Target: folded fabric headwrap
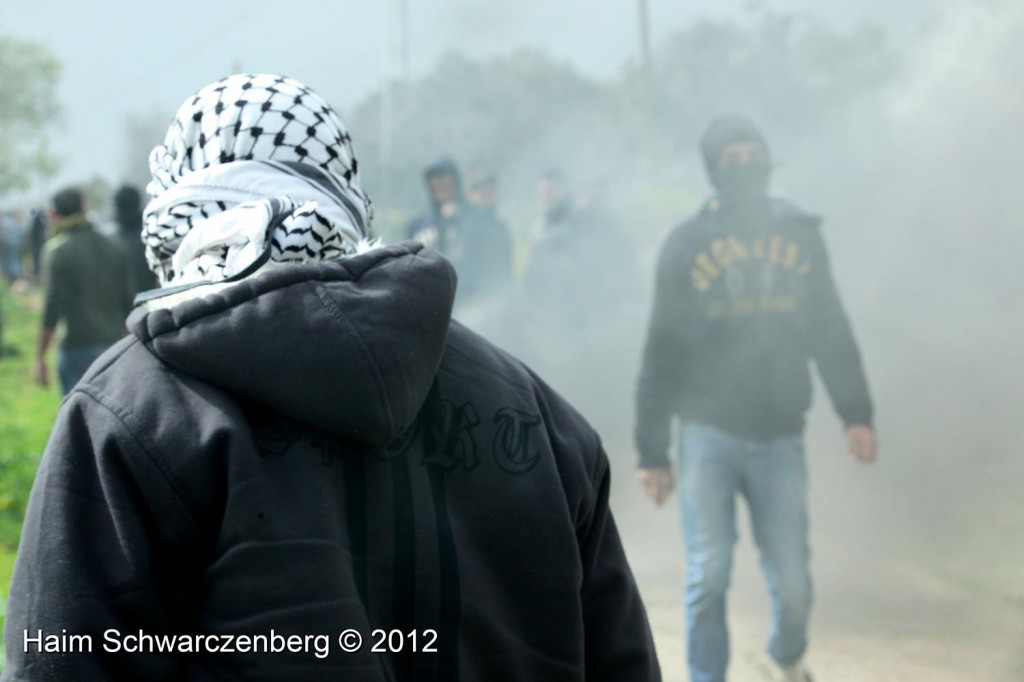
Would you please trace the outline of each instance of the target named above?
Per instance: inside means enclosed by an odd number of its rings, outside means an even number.
[[[362,249],[371,235],[372,210],[370,200],[358,184],[358,167],[348,133],[331,107],[307,86],[279,75],[233,75],[203,88],[181,106],[162,144],[153,149],[149,160],[152,179],[147,188],[152,199],[144,211],[143,240],[147,247],[147,260],[163,285],[222,280],[247,269],[270,246],[270,259],[279,262],[306,262],[341,259]]]

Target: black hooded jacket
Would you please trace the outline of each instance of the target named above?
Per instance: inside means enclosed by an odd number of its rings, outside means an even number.
[[[438,253],[404,242],[335,263],[267,267],[248,279],[161,298],[135,310],[128,323],[135,337],[123,340],[97,361],[62,406],[32,492],[8,604],[4,680],[579,680],[657,680],[659,675],[646,617],[608,508],[609,466],[597,436],[576,412],[517,361],[449,319],[456,284],[452,269]],[[358,631],[363,643],[353,653],[342,652],[338,637],[346,630]]]
[[[832,278],[818,218],[804,213],[785,201],[764,197],[760,203],[727,207],[712,199],[700,214],[673,232],[662,248],[657,269],[655,297],[637,393],[637,425],[635,435],[641,468],[667,467],[671,417],[711,424],[743,438],[765,439],[801,433],[811,400],[810,359],[815,362],[837,411],[846,424],[872,424],[872,406],[859,352]]]

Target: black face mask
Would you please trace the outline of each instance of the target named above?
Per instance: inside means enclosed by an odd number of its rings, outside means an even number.
[[[719,197],[726,200],[762,197],[766,195],[771,172],[771,164],[765,159],[730,164],[722,168],[712,169],[709,173],[709,178]]]

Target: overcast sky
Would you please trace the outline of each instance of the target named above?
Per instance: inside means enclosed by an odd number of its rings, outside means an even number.
[[[50,48],[64,66],[58,93],[64,109],[63,121],[53,140],[64,162],[62,171],[52,184],[80,181],[98,173],[117,183],[126,166],[122,135],[129,116],[171,116],[182,100],[204,84],[236,70],[286,73],[311,85],[344,112],[381,83],[385,1],[178,0],[174,3],[149,3],[108,0],[37,0],[26,2],[4,1],[0,7],[0,32],[37,40]],[[613,76],[625,60],[637,54],[636,0],[488,0],[410,0],[410,59],[413,75],[427,71],[444,51],[456,49],[472,56],[494,55],[525,46],[538,47],[569,61],[586,74]],[[938,19],[941,9],[970,0],[831,0],[777,0],[769,2],[722,0],[680,3],[675,0],[649,0],[653,37],[655,42],[700,17],[749,17],[751,8],[812,12],[843,29],[870,22],[884,26],[897,36],[922,30]]]

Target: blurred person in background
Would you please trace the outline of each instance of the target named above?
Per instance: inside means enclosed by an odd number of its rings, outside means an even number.
[[[504,239],[507,245],[509,268],[507,272],[502,272],[501,276],[504,280],[503,284],[498,288],[499,294],[508,294],[516,274],[516,245],[507,223],[499,216],[498,209],[499,189],[497,177],[492,170],[478,169],[469,175],[466,192],[466,202],[499,227],[501,233],[505,235]],[[487,302],[494,304],[498,302],[492,300]]]
[[[599,438],[578,413],[525,366],[450,318],[457,282],[452,266],[437,252],[411,241],[383,247],[372,242],[371,203],[361,188],[351,138],[332,108],[305,84],[279,75],[233,75],[204,87],[184,101],[162,144],[153,150],[144,232],[148,259],[163,288],[145,294],[128,322],[133,334],[101,357],[62,405],[30,497],[6,614],[7,662],[1,680],[439,680],[660,680],[646,615],[608,506],[609,466]],[[50,653],[24,641],[25,631],[93,636],[94,651]],[[100,649],[109,631],[169,638],[168,654],[132,640],[133,653]],[[268,651],[273,635],[299,638],[298,649]]]
[[[524,338],[520,341],[528,346],[521,351],[538,366],[576,376],[566,362],[569,357],[577,356],[579,349],[576,343],[566,344],[566,334],[578,340],[577,334],[584,334],[596,324],[603,324],[605,301],[596,294],[603,281],[593,276],[608,256],[602,252],[612,247],[604,229],[610,224],[605,216],[591,210],[577,211],[576,195],[571,191],[566,175],[559,169],[549,169],[537,179],[537,197],[541,213],[528,231],[527,250],[519,288],[516,317]]]
[[[157,286],[157,279],[149,268],[145,253],[145,247],[140,236],[143,223],[141,195],[138,189],[125,184],[115,192],[113,199],[117,229],[116,235],[125,251],[134,291],[138,293],[150,290]]]
[[[21,263],[24,228],[16,213],[11,210],[1,210],[0,215],[0,270],[4,276],[4,285],[15,285],[20,279],[22,275]],[[18,349],[13,346],[5,346],[3,340],[3,309],[0,305],[0,357],[18,355]]]
[[[62,392],[66,395],[94,361],[109,347],[126,334],[125,319],[131,308],[134,291],[131,284],[127,261],[120,246],[99,233],[85,217],[85,207],[82,192],[77,188],[72,187],[60,191],[53,198],[53,237],[45,244],[43,257],[44,310],[34,369],[36,381],[44,388],[50,382],[46,356],[60,323],[64,323],[64,332],[57,355],[59,376]]]
[[[493,172],[488,170],[477,170],[472,173],[467,184],[466,197],[467,203],[478,208],[482,212],[487,214],[495,220],[502,223],[507,234],[508,229],[498,216],[497,212],[498,194],[498,183],[497,178]]]
[[[27,231],[26,227],[17,211],[11,210],[1,210],[0,215],[0,267],[8,283],[12,284],[21,279],[23,274],[22,267],[22,261],[25,238]]]
[[[36,282],[40,281],[42,274],[42,253],[43,247],[48,236],[47,234],[48,222],[45,209],[36,207],[32,209],[30,216],[29,243],[33,277]]]
[[[473,195],[491,201],[490,205],[469,202],[463,192],[460,173],[455,163],[449,159],[442,158],[427,168],[423,176],[431,205],[407,225],[406,236],[441,252],[454,266],[459,278],[459,288],[455,315],[475,328],[486,322],[488,308],[493,308],[496,299],[506,293],[512,279],[512,253],[511,238],[507,226],[497,217],[493,203],[496,198],[496,183],[487,188],[486,181],[479,187],[470,187]]]
[[[559,294],[550,290],[557,285],[563,295],[585,304],[578,314],[590,316],[608,310],[609,306],[632,298],[630,284],[638,280],[635,249],[631,240],[619,227],[604,199],[605,190],[599,184],[584,192],[574,192],[565,172],[552,168],[538,178],[537,191],[541,214],[529,232],[529,251],[523,277],[524,288],[538,298]],[[597,270],[616,263],[619,271],[615,278],[597,277]]]
[[[735,498],[742,494],[749,509],[753,533],[772,600],[772,630],[767,648],[783,680],[805,682],[811,678],[803,662],[811,603],[804,425],[811,398],[810,361],[814,361],[843,423],[851,456],[867,464],[877,457],[871,403],[861,359],[831,275],[818,219],[767,193],[771,170],[768,148],[759,130],[746,117],[728,116],[713,121],[700,141],[705,167],[715,193],[698,214],[671,233],[660,252],[653,305],[637,393],[635,441],[639,454],[639,477],[647,495],[660,505],[674,487],[668,453],[672,417],[682,420],[678,459],[684,539],[687,557],[686,600],[689,669],[693,682],[723,682],[730,652],[725,607],[736,535]]]
[[[584,412],[604,435],[628,430],[629,389],[636,371],[634,363],[639,353],[643,305],[635,248],[629,234],[619,228],[600,191],[575,193],[563,170],[551,168],[537,179],[537,196],[541,214],[531,229],[525,266],[514,297],[505,316],[502,339]]]

